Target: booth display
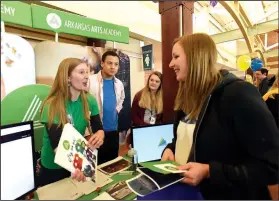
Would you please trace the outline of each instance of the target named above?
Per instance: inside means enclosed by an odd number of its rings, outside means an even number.
[[[24,86],[36,83],[35,74],[35,58],[34,51],[30,43],[21,37],[13,34],[3,33],[2,31],[1,36],[1,86],[3,93],[1,90],[1,101],[8,94],[18,88]]]
[[[47,97],[47,96],[51,87],[46,85],[40,84],[32,84],[34,85],[29,85],[21,87],[15,90],[10,93],[2,100],[1,105],[1,125],[4,125],[16,123],[28,121],[33,121],[34,125],[34,133],[35,147],[35,151],[39,151],[41,149],[42,145],[43,129],[43,125],[39,121],[40,117],[39,110],[43,100]]]
[[[101,55],[108,49],[94,47],[64,44],[58,42],[58,34],[63,33],[123,43],[129,43],[129,31],[128,27],[121,26],[92,19],[85,17],[32,4],[31,5],[16,1],[1,1],[1,107],[1,126],[11,124],[23,122],[32,122],[34,133],[34,146],[33,155],[41,150],[43,133],[44,126],[40,122],[40,108],[42,103],[48,95],[60,62],[67,57],[73,57],[85,60],[88,64],[91,73],[97,73],[101,62]],[[122,81],[125,89],[125,98],[122,111],[119,115],[119,129],[125,133],[130,127],[130,113],[131,103],[130,80],[130,61],[129,56],[119,50],[115,50],[120,58],[120,69],[116,76]],[[5,33],[4,23],[8,23],[45,30],[56,32],[55,42],[47,41],[37,44],[35,49],[24,39],[16,35]],[[111,179],[112,183],[105,186],[102,191],[110,187],[114,184],[129,179],[134,176],[114,175]],[[86,194],[79,199],[91,199],[98,196],[98,191]],[[134,199],[136,195],[132,194],[125,197],[125,199]],[[38,198],[35,192],[35,199],[39,199]],[[35,174],[35,168],[32,173]]]

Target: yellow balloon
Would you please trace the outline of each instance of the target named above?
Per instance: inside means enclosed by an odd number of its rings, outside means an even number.
[[[246,55],[244,55],[240,56],[237,60],[237,65],[239,69],[239,70],[244,71],[245,71],[250,67],[251,63],[251,59],[250,57]]]

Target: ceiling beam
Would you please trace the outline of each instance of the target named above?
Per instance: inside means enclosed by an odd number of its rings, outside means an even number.
[[[225,32],[228,31],[224,28],[223,27],[210,13],[208,13],[208,17],[210,22],[221,32]],[[205,8],[199,3],[201,2],[197,2],[197,4],[195,4],[195,9],[199,12],[200,12],[202,11],[200,10]]]
[[[278,29],[278,19],[275,19],[273,20],[255,25],[253,27],[249,28],[245,28],[248,36],[253,36],[262,34],[270,32]],[[235,30],[229,31],[212,35],[211,36],[213,39],[217,44],[240,39],[244,38],[244,36],[242,34],[241,30],[237,29]]]
[[[247,23],[247,27],[248,27],[252,28],[253,26],[253,25],[250,19],[249,18],[241,5],[240,3],[239,5],[239,9],[241,16],[245,19],[243,20]],[[262,50],[260,51],[265,51],[264,45],[260,37],[258,36],[260,35],[255,35],[256,42],[258,47]]]
[[[232,4],[230,2],[222,1],[218,1],[229,13],[233,18],[237,24],[246,42],[246,44],[250,53],[253,52],[254,48],[253,42],[249,36],[247,31],[246,27],[245,27],[243,22],[239,16],[239,12],[236,10],[234,5],[230,5]]]
[[[263,52],[263,56],[266,58],[279,56],[278,55],[278,49],[273,49],[275,50],[271,50],[269,51]],[[238,57],[242,55],[248,55],[252,53],[246,52],[248,53],[244,53],[240,55],[236,55],[236,57]],[[257,50],[256,51],[257,53]]]
[[[278,43],[276,43],[272,45],[267,47],[266,50],[268,50],[272,49],[276,47],[278,47]]]
[[[278,55],[278,49],[273,49],[275,50],[267,51],[263,53],[266,58],[271,57],[279,56]]]

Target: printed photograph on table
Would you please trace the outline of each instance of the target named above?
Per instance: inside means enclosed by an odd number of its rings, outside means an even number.
[[[84,176],[85,176],[87,181],[91,181],[97,184],[97,176],[96,172],[97,164],[97,149],[91,150],[87,145],[87,140],[82,136],[79,133],[71,124],[67,123],[64,127],[62,133],[57,149],[54,162],[64,168],[73,173],[77,169],[83,172]]]
[[[100,170],[106,173],[111,175],[114,174],[115,174],[126,169],[131,165],[130,162],[121,157],[120,157],[116,158],[116,159],[103,164],[100,166],[99,167]]]
[[[132,193],[133,193],[129,187],[128,187],[126,182],[124,181],[120,181],[122,182],[119,182],[113,185],[106,190],[107,193],[113,198],[117,200],[123,200],[124,198]]]
[[[127,181],[126,182],[129,188],[135,193],[140,196],[144,196],[147,195],[151,193],[159,190],[159,187],[151,180],[146,176],[142,174],[134,178]]]

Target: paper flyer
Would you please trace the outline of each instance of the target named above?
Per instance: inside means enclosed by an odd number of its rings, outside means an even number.
[[[69,123],[64,126],[60,140],[57,149],[54,162],[64,168],[73,173],[75,172],[75,168],[81,170],[86,178],[87,181],[91,181],[96,183],[97,177],[96,171],[97,169],[97,148],[93,152],[87,145],[87,140]]]

